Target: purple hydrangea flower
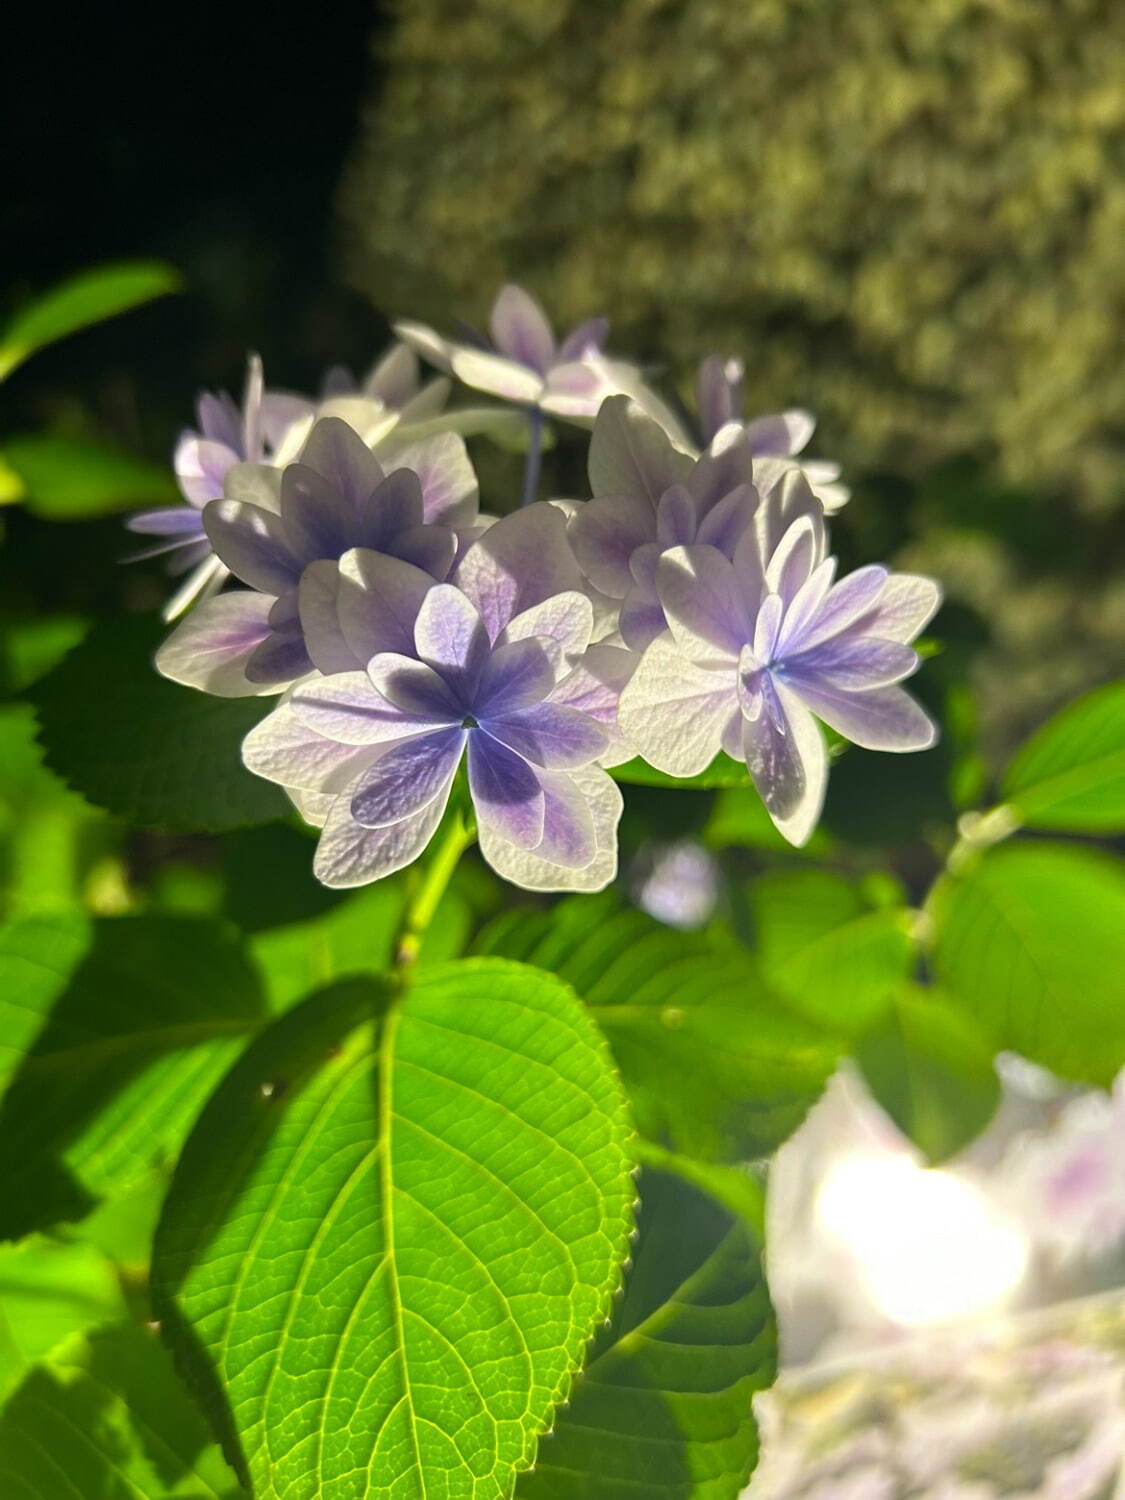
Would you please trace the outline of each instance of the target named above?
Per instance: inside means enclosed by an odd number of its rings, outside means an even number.
[[[910,644],[940,603],[939,587],[926,577],[892,574],[883,566],[864,567],[834,583],[836,560],[826,556],[823,526],[808,512],[790,521],[779,541],[774,526],[757,524],[744,532],[731,558],[710,544],[681,546],[664,553],[657,564],[655,586],[669,629],[650,643],[620,699],[620,729],[642,757],[667,774],[685,777],[702,772],[720,749],[743,760],[779,831],[795,845],[805,843],[819,816],[826,786],[827,754],[817,718],[860,747],[894,751],[922,750],[933,743],[937,732],[923,709],[898,685],[920,662]],[[791,514],[816,503],[802,476],[793,472],[783,480],[781,509]]]
[[[226,498],[209,502],[202,513],[207,536],[221,564],[256,592],[233,591],[208,600],[179,625],[157,654],[157,667],[171,679],[227,697],[274,691],[315,669],[336,670],[337,655],[318,653],[325,569],[335,578],[340,558],[358,548],[398,564],[415,580],[412,594],[447,576],[459,552],[476,537],[477,484],[461,439],[448,433],[398,451],[390,474],[354,430],[338,418],[324,418],[315,425],[298,461],[281,469],[242,465],[227,473]]]
[[[569,585],[578,580],[559,511],[540,504],[498,522],[465,555],[451,584],[431,584],[417,608],[407,650],[376,650],[364,667],[300,683],[244,742],[244,761],[251,770],[285,786],[306,819],[323,826],[314,870],[330,886],[358,886],[392,873],[418,858],[441,821],[458,768],[465,759],[482,854],[503,877],[532,889],[600,889],[614,876],[621,795],[599,762],[612,757],[611,721],[620,683],[614,678],[624,652],[589,646],[594,614],[588,597]],[[382,576],[339,603],[340,634],[356,648],[390,639]],[[351,577],[359,578],[366,560],[358,553],[352,559]]]
[[[715,547],[729,558],[760,507],[752,457],[745,435],[736,427],[727,427],[706,454],[696,459],[675,447],[662,427],[627,397],[613,397],[603,405],[594,427],[587,464],[594,499],[573,508],[570,531],[573,550],[592,588],[620,605],[620,635],[628,647],[639,652],[665,629],[666,622],[656,587],[656,570],[661,555],[672,547],[699,543]]]
[[[812,437],[817,422],[811,413],[802,409],[792,409],[746,421],[743,409],[743,362],[712,355],[702,361],[698,370],[697,399],[703,442],[709,445],[730,422],[741,425],[755,459],[759,487],[765,495],[788,469],[799,467],[827,513],[839,510],[851,496],[848,488],[838,483],[841,466],[832,462],[798,457]]]
[[[216,592],[230,572],[214,554],[204,528],[202,511],[207,502],[223,495],[225,476],[235,464],[243,462],[268,462],[278,453],[292,428],[313,411],[313,403],[297,395],[265,390],[262,362],[257,355],[250,357],[241,410],[228,393],[202,393],[197,401],[198,430],[186,429],[181,435],[174,454],[174,468],[185,505],[152,509],[133,516],[126,523],[130,531],[162,539],[136,557],[168,555],[170,572],[189,572],[189,577],[164,608],[165,619],[174,619],[196,599]]]
[[[322,403],[342,398],[358,397],[373,403],[384,412],[395,414],[397,422],[409,425],[435,416],[443,409],[450,390],[450,380],[438,378],[422,384],[418,358],[414,351],[403,343],[395,342],[378,360],[361,382],[357,382],[351,372],[343,366],[334,366],[325,375],[321,391]]]

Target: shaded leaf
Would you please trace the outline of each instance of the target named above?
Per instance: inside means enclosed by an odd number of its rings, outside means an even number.
[[[156,298],[179,290],[182,284],[178,272],[169,265],[154,261],[134,261],[111,264],[79,273],[38,296],[12,317],[0,332],[0,381],[34,352],[73,333]]]
[[[895,905],[870,911],[858,890],[843,877],[825,870],[796,870],[762,875],[749,889],[756,934],[756,949],[764,977],[808,1017],[839,1035],[855,1036],[868,1029],[884,1011],[894,990],[909,974],[914,958],[911,915]]]
[[[507,1495],[603,1317],[626,1253],[633,1185],[626,1154],[627,1116],[604,1044],[575,996],[555,978],[515,964],[476,960],[425,970],[401,1002],[372,982],[353,981],[314,996],[264,1033],[214,1094],[183,1153],[158,1234],[154,1268],[157,1294],[169,1335],[234,1452],[240,1449],[258,1500],[302,1494],[440,1493],[447,1497]]]
[[[993,1064],[993,1054],[968,1014],[954,1008],[938,994],[915,987],[899,991],[883,1021],[859,1042],[855,1055],[871,1093],[905,1136],[920,1149],[930,1165],[940,1164],[972,1142],[992,1118],[1000,1099],[1000,1083]]]
[[[156,618],[126,615],[98,622],[87,637],[31,690],[47,765],[89,800],[140,826],[173,830],[219,831],[286,816],[290,808],[281,790],[244,770],[240,757],[241,740],[270,707],[270,699],[220,699],[167,681],[156,673],[151,661],[165,631]]]
[[[151,1331],[123,1324],[68,1343],[30,1373],[0,1415],[0,1492],[9,1500],[211,1500],[239,1500],[244,1494]]]
[[[97,1196],[123,1191],[177,1151],[202,1103],[263,1015],[259,983],[240,949],[219,924],[205,920],[145,916],[101,920],[88,925],[72,920],[17,922],[0,931],[0,971],[8,1085],[0,1105],[0,1175],[6,1186],[0,1202],[0,1234],[11,1237],[86,1213]]]
[[[751,1404],[754,1393],[771,1385],[776,1373],[776,1332],[756,1241],[743,1222],[732,1218],[711,1199],[677,1178],[646,1170],[641,1179],[640,1233],[633,1266],[609,1331],[598,1342],[553,1433],[541,1441],[535,1471],[520,1478],[515,1500],[679,1500],[734,1500],[746,1483],[757,1459],[758,1437]]]
[[[1012,1049],[1066,1078],[1107,1086],[1125,1063],[1125,874],[1119,861],[1092,851],[1055,844],[1023,842],[994,848],[939,884],[932,899],[934,930],[933,962],[937,978],[958,1005],[965,1009],[996,1049]]]
[[[592,1008],[622,1071],[641,1133],[680,1152],[715,1160],[736,1161],[768,1154],[796,1128],[830,1076],[838,1057],[836,1042],[797,1017],[768,991],[747,952],[723,935],[672,931],[638,911],[618,908],[612,896],[566,900],[549,911],[509,913],[493,922],[478,938],[478,951],[502,953],[552,970],[574,986]]]
[[[1002,786],[1004,800],[1015,809],[1023,823],[1029,827],[1089,833],[1113,833],[1125,831],[1125,680],[1098,689],[1068,706],[1044,726],[1024,745],[1009,767]]]

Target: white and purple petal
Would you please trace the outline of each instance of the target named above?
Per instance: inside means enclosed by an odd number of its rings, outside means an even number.
[[[353,819],[365,828],[384,828],[417,815],[437,797],[446,798],[464,750],[466,731],[459,726],[445,727],[392,744],[383,750],[352,786],[350,808]]]
[[[271,632],[268,616],[273,601],[267,596],[249,591],[235,591],[205,601],[174,629],[155,654],[156,668],[168,679],[223,697],[257,696],[271,689],[246,678],[246,663]]]

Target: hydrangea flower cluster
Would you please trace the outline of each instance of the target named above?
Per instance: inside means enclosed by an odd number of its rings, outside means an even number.
[[[738,368],[713,358],[701,369],[698,423],[703,450],[634,366],[605,357],[606,322],[593,318],[558,343],[541,307],[521,288],[504,287],[491,310],[491,349],[444,340],[419,324],[396,324],[400,340],[359,388],[345,372],[331,372],[320,401],[266,392],[255,360],[241,414],[228,397],[200,399],[200,432],[184,435],[175,458],[186,506],[133,518],[132,528],[165,538],[196,571],[174,608],[196,605],[159,650],[156,666],[171,679],[220,696],[281,695],[243,744],[246,767],[284,787],[302,817],[322,829],[314,870],[328,886],[359,886],[403,868],[425,851],[454,794],[471,801],[482,855],[501,876],[530,889],[597,890],[614,879],[621,794],[610,770],[638,756],[673,777],[694,777],[722,752],[743,762],[779,830],[798,845],[810,836],[823,802],[828,763],[821,722],[863,747],[907,751],[933,743],[933,723],[898,684],[919,665],[911,644],[940,602],[934,582],[871,565],[837,581],[824,517],[846,499],[835,467],[800,460],[813,420],[797,410],[746,422],[738,409]],[[458,380],[515,404],[529,420],[524,504],[483,514],[463,432],[473,430],[443,377],[421,386],[416,352]],[[593,424],[588,459],[591,498],[539,500],[536,490],[541,423],[551,415]]]

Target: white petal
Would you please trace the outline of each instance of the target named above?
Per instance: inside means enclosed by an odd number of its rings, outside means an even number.
[[[309,564],[303,572],[298,590],[300,621],[306,648],[313,663],[324,674],[353,671],[364,668],[365,662],[349,646],[341,630],[338,607],[341,584],[340,570],[335,562],[320,560]]]
[[[500,519],[471,546],[457,566],[451,580],[473,601],[493,641],[518,614],[564,591],[582,591],[583,580],[568,539],[565,514],[547,502],[527,506]]]
[[[401,320],[393,323],[393,330],[396,336],[430,363],[447,372],[451,369],[451,358],[453,346],[428,326],[413,321]]]
[[[724,670],[711,670],[697,666],[685,657],[669,633],[656,639],[646,650],[631,680],[621,694],[618,716],[619,728],[634,750],[656,768],[676,777],[692,776],[704,770],[719,751],[723,729],[733,708],[737,706],[735,668],[729,664]]]
[[[544,383],[541,376],[515,361],[487,352],[454,345],[452,349],[451,364],[453,373],[465,384],[507,400],[534,405],[542,394]]]
[[[416,815],[390,827],[374,830],[365,829],[355,822],[350,813],[351,790],[346,790],[337,796],[325,822],[314,861],[314,874],[325,885],[334,888],[348,888],[367,884],[390,875],[410,864],[423,852],[437,828],[449,799],[447,791],[433,800]]]
[[[381,744],[432,728],[432,721],[404,713],[378,693],[364,672],[349,672],[312,680],[297,687],[289,700],[296,718],[308,728],[328,739],[356,747]]]
[[[297,715],[290,701],[283,701],[243,738],[242,759],[245,766],[255,774],[292,790],[304,790],[333,796],[353,779],[372,757],[371,750],[327,739],[309,728]]]
[[[268,616],[274,600],[269,596],[242,589],[209,599],[182,620],[156,652],[155,665],[162,675],[174,681],[223,697],[259,696],[279,692],[282,685],[264,686],[246,679],[245,662],[270,634]]]
[[[590,482],[594,496],[629,495],[646,497],[654,507],[665,490],[675,483],[686,481],[693,467],[688,456],[674,447],[665,430],[636,403],[623,396],[614,396],[605,401],[598,413],[590,445],[588,463]]]
[[[538,638],[553,654],[557,671],[566,668],[588,648],[593,630],[594,616],[592,603],[586,595],[569,589],[543,601],[515,616],[497,638],[496,647],[527,638]]]

